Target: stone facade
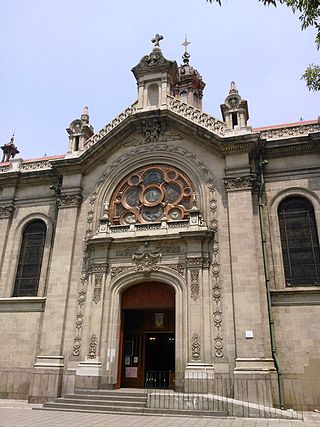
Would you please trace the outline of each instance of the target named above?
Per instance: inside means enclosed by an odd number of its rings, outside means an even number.
[[[254,391],[258,386],[273,404],[278,406],[277,377],[271,345],[257,190],[259,178],[258,153],[268,162],[264,172],[265,184],[262,202],[276,345],[283,374],[286,406],[297,403],[295,391],[298,384],[303,390],[305,407],[312,408],[320,404],[316,380],[320,376],[319,320],[320,288],[318,283],[308,286],[287,286],[285,280],[278,217],[278,205],[287,197],[303,197],[313,205],[317,226],[320,231],[319,121],[252,130],[247,124],[248,107],[232,83],[229,95],[222,107],[224,122],[214,118],[180,99],[181,70],[195,70],[165,59],[159,47],[155,46],[151,54],[143,58],[133,71],[138,83],[138,101],[98,132],[93,132],[87,109],[69,127],[69,150],[65,156],[41,159],[33,162],[14,159],[0,165],[0,313],[2,350],[0,360],[0,396],[24,398],[40,402],[79,388],[118,388],[121,366],[121,296],[126,289],[139,283],[158,282],[170,285],[175,291],[175,370],[189,377],[204,372],[217,384],[226,378],[229,382],[228,395],[240,396],[241,384],[246,384],[249,399],[258,400]],[[114,190],[138,171],[155,165],[166,174],[182,173],[193,188],[184,188],[185,206],[180,202],[170,208],[166,199],[154,209],[153,197],[172,181],[154,187],[143,207],[132,206],[131,214],[115,224],[111,205],[116,210],[119,203]],[[36,295],[13,296],[24,233],[27,225],[38,220],[45,222],[46,233]],[[199,87],[199,73],[188,79]],[[160,208],[166,211],[153,220]],[[181,181],[173,189],[185,185]]]

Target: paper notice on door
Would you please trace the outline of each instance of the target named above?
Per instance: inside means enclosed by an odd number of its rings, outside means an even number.
[[[125,372],[126,379],[127,378],[137,378],[138,374],[138,368],[136,367],[126,367]]]

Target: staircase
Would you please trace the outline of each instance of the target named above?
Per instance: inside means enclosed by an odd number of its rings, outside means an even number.
[[[67,411],[93,413],[116,413],[129,415],[151,415],[186,416],[205,416],[226,417],[226,412],[186,410],[178,409],[169,409],[147,408],[147,394],[145,390],[139,389],[121,389],[117,390],[76,390],[74,394],[68,394],[61,398],[57,398],[52,401],[45,403],[42,408],[32,408],[38,410]]]

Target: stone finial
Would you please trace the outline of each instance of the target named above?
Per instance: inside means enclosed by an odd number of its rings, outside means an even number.
[[[238,94],[238,90],[236,88],[236,83],[233,81],[231,81],[230,89],[229,94]]]
[[[159,47],[160,49],[160,41],[163,40],[164,36],[163,38],[163,35],[159,35],[158,32],[151,41],[154,45],[154,47]]]
[[[83,110],[83,112],[81,116],[81,119],[84,123],[89,124],[89,117],[88,108],[86,105]]]
[[[14,143],[14,134],[13,134],[9,142],[9,143],[3,145],[1,148],[3,151],[3,155],[1,163],[2,162],[6,162],[10,161],[10,158],[14,158],[17,153],[18,155],[19,151]]]

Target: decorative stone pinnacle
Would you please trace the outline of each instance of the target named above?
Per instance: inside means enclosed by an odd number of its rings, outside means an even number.
[[[3,151],[3,155],[1,163],[2,162],[8,162],[10,159],[15,157],[15,155],[19,153],[19,151],[15,145],[14,142],[14,134],[13,134],[9,142],[9,143],[3,145],[1,148]]]
[[[160,41],[163,40],[164,37],[161,35],[160,35],[157,33],[151,41],[153,44],[154,42],[154,47],[160,47]]]
[[[83,110],[83,112],[81,116],[81,120],[86,123],[88,124],[89,122],[89,117],[88,108],[86,105]]]
[[[229,95],[230,94],[238,94],[238,90],[236,88],[236,83],[233,81],[232,80],[230,87]]]

